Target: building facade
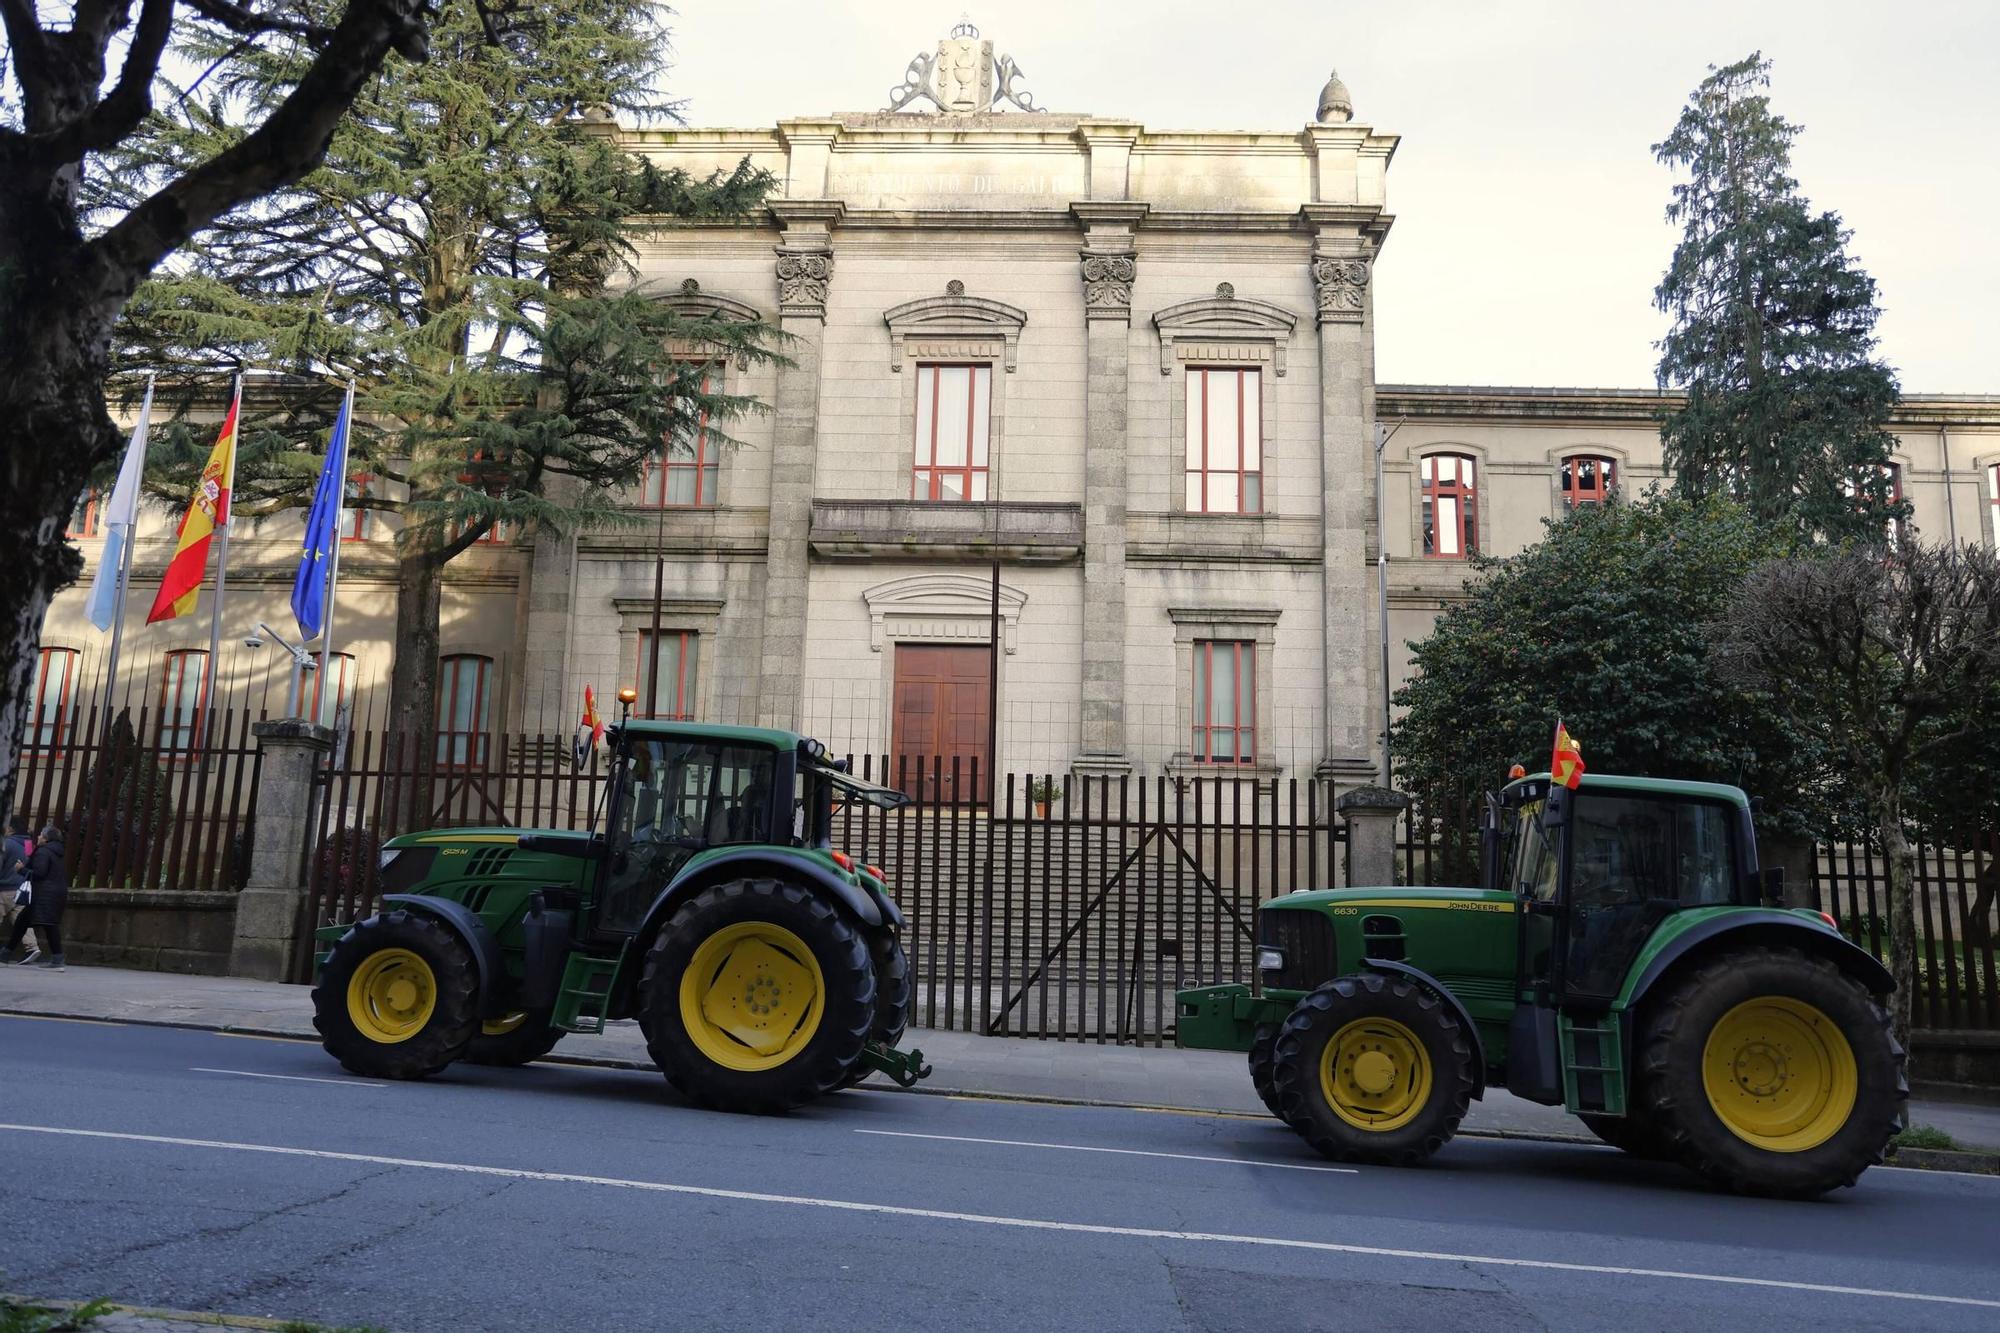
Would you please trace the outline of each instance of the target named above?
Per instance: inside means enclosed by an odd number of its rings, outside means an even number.
[[[642,712],[802,728],[841,752],[954,757],[1011,772],[1210,772],[1368,781],[1380,765],[1384,672],[1376,555],[1387,552],[1389,685],[1407,670],[1406,647],[1463,588],[1470,554],[1519,551],[1564,507],[1663,481],[1656,392],[1378,385],[1374,374],[1372,264],[1392,231],[1386,182],[1397,139],[1354,119],[1345,87],[1330,79],[1311,122],[1283,132],[1179,132],[1036,109],[992,44],[962,30],[916,60],[892,111],[792,119],[756,129],[623,130],[602,123],[631,153],[700,175],[750,158],[780,183],[755,219],[657,228],[642,240],[642,281],[691,313],[768,320],[785,333],[783,364],[709,363],[714,383],[770,409],[678,445],[627,499],[633,522],[572,537],[505,532],[456,560],[448,578],[440,666],[441,745],[470,761],[497,731],[566,733],[586,685],[637,687]],[[1925,537],[1994,542],[2000,515],[2000,396],[1911,397],[1897,416],[1899,484]],[[241,640],[261,620],[283,631],[300,519],[286,514],[236,533],[217,693],[283,708],[290,664]],[[365,726],[393,654],[393,533],[379,514],[349,516],[332,690]],[[173,515],[142,531],[119,692],[176,728],[207,682],[207,620],[139,625],[172,545]],[[59,597],[44,636],[43,702],[91,687],[103,639],[85,623],[81,586]],[[88,498],[73,535],[94,555]]]

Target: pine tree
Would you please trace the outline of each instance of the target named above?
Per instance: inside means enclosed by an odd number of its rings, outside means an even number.
[[[1908,509],[1893,498],[1888,468],[1895,439],[1885,427],[1899,396],[1894,374],[1875,356],[1876,284],[1845,251],[1851,234],[1834,212],[1815,213],[1791,174],[1790,147],[1800,130],[1773,111],[1767,96],[1770,64],[1755,53],[1735,64],[1715,70],[1697,87],[1670,135],[1652,149],[1660,162],[1689,173],[1674,189],[1666,217],[1685,228],[1654,301],[1672,320],[1656,370],[1660,385],[1685,389],[1685,402],[1662,416],[1666,461],[1683,493],[1696,497],[1719,493],[1742,500],[1756,518],[1810,538],[1880,540],[1892,519],[1906,517]]]
[[[308,504],[341,385],[357,383],[354,467],[406,492],[360,496],[360,507],[396,513],[399,579],[389,724],[408,754],[428,754],[433,743],[440,602],[445,564],[500,523],[517,532],[558,531],[621,521],[616,492],[637,482],[667,438],[688,439],[702,418],[711,442],[730,443],[721,424],[756,404],[703,387],[708,359],[768,357],[768,326],[684,317],[635,280],[634,229],[676,219],[746,217],[772,182],[746,164],[703,180],[661,171],[622,155],[610,142],[609,115],[655,119],[671,111],[656,91],[667,40],[646,0],[552,0],[485,16],[465,0],[447,0],[434,20],[431,59],[423,66],[392,60],[336,134],[324,166],[289,190],[199,238],[187,265],[141,290],[125,327],[133,364],[224,373],[239,363],[285,370],[306,390],[247,426],[237,480],[246,516]],[[135,178],[228,143],[242,107],[261,105],[294,74],[280,54],[187,89],[129,165]],[[181,486],[196,455],[184,449],[160,483]],[[220,51],[203,41],[182,52],[192,68],[205,68]]]

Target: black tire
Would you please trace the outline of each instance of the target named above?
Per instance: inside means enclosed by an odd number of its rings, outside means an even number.
[[[472,1064],[499,1067],[515,1067],[527,1064],[549,1053],[567,1033],[550,1025],[551,1009],[526,1014],[521,1021],[501,1033],[488,1030],[507,1023],[513,1016],[509,1015],[490,1024],[482,1023],[462,1058]]]
[[[1892,1036],[1888,1014],[1864,988],[1829,961],[1790,949],[1757,947],[1708,959],[1679,981],[1657,1008],[1643,1043],[1640,1066],[1647,1113],[1672,1155],[1716,1186],[1739,1193],[1806,1199],[1853,1183],[1868,1166],[1881,1163],[1891,1139],[1900,1130],[1908,1093],[1905,1052]],[[1741,1005],[1767,996],[1807,1004],[1835,1027],[1855,1060],[1853,1104],[1823,1142],[1784,1151],[1761,1145],[1733,1131],[1716,1110],[1704,1076],[1704,1053],[1718,1023]],[[1809,1057],[1779,1043],[1775,1049],[1785,1058],[1773,1072],[1755,1065],[1749,1078],[1783,1078],[1794,1064],[1809,1069]],[[1728,1095],[1745,1097],[1754,1112],[1758,1094],[1739,1079]]]
[[[827,899],[800,885],[762,879],[734,881],[704,890],[677,910],[648,949],[641,984],[640,1022],[653,1060],[674,1087],[695,1104],[721,1110],[761,1114],[781,1113],[840,1087],[856,1067],[876,1017],[877,984],[866,941],[858,927]],[[681,984],[702,944],[729,926],[765,922],[790,932],[808,948],[822,978],[818,1022],[800,1048],[775,1067],[748,1070],[729,1067],[705,1052],[683,1022]]]
[[[1641,1159],[1652,1161],[1671,1160],[1674,1154],[1647,1115],[1637,1089],[1628,1103],[1628,1113],[1623,1116],[1580,1114],[1579,1118],[1588,1129],[1603,1142]]]
[[[1276,1040],[1280,1029],[1278,1024],[1260,1024],[1254,1030],[1252,1044],[1248,1053],[1249,1071],[1254,1089],[1271,1114],[1283,1120],[1283,1115],[1279,1108],[1275,1079],[1274,1056]]]
[[[1425,986],[1375,973],[1361,973],[1330,981],[1302,998],[1279,1030],[1274,1049],[1274,1078],[1279,1116],[1330,1160],[1412,1166],[1430,1156],[1452,1137],[1467,1110],[1474,1085],[1472,1042],[1447,1005]],[[1344,1118],[1331,1102],[1321,1076],[1322,1059],[1334,1037],[1354,1022],[1372,1019],[1387,1020],[1407,1030],[1429,1072],[1428,1089],[1412,1107],[1390,1119],[1385,1128],[1364,1127]],[[1394,1073],[1398,1084],[1410,1073],[1399,1066]]]
[[[471,953],[457,935],[434,918],[399,910],[359,921],[335,944],[312,992],[315,1024],[326,1050],[352,1073],[371,1078],[416,1079],[435,1074],[463,1055],[478,1029],[478,975]],[[434,999],[419,1029],[397,1040],[382,1040],[359,1027],[349,1003],[357,972],[378,954],[388,950],[403,950],[420,958],[429,969]]]
[[[907,952],[897,936],[885,930],[870,936],[870,948],[877,982],[876,1013],[869,1040],[891,1048],[897,1047],[906,1032],[912,1012],[914,991]],[[858,1062],[842,1086],[854,1086],[864,1081],[875,1071],[863,1062]]]

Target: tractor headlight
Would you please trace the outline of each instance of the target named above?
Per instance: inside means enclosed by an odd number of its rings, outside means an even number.
[[[386,848],[379,851],[378,871],[383,874],[387,873],[391,865],[403,855],[403,849],[395,848]]]
[[[1283,953],[1277,949],[1265,947],[1258,950],[1257,959],[1257,965],[1260,971],[1271,972],[1284,970],[1285,962]]]

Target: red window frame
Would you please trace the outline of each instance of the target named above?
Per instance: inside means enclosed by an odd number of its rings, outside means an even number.
[[[199,753],[202,745],[202,722],[207,700],[209,663],[207,649],[183,649],[168,651],[164,656],[160,712],[156,732],[157,746],[163,755],[185,758]],[[188,670],[190,662],[196,664],[195,695],[192,710],[187,709]]]
[[[647,710],[642,716],[655,719],[688,722],[695,721],[695,694],[699,669],[699,633],[695,631],[661,629],[657,641],[650,630],[641,630],[639,638],[639,676],[642,682],[641,697]],[[656,711],[661,698],[653,685],[659,666],[659,647],[671,643],[678,644],[674,659],[674,677],[671,683],[672,711]]]
[[[491,492],[481,476],[477,464],[492,461],[490,455],[483,449],[475,449],[467,457],[468,470],[457,478],[461,484],[467,486],[478,486]],[[485,530],[472,544],[508,544],[511,540],[511,526],[504,521],[496,520],[488,525]],[[456,527],[454,535],[462,534],[466,525],[462,524]]]
[[[929,376],[929,412],[924,412],[924,380],[918,386],[911,498],[946,503],[983,502],[990,499],[992,364],[987,362],[920,362],[914,369],[919,376]],[[967,371],[965,448],[963,464],[939,463],[938,448],[941,428],[943,372],[947,370]],[[946,483],[955,477],[958,481],[958,495],[947,494]],[[985,406],[985,428],[982,432],[978,412],[982,401]]]
[[[437,683],[436,740],[435,762],[439,768],[456,769],[483,768],[488,759],[491,658],[476,654],[451,654],[440,658]],[[450,726],[460,714],[459,700],[469,696],[469,727]]]
[[[103,498],[97,488],[91,487],[86,489],[73,509],[65,530],[65,536],[72,539],[94,539],[102,536],[100,519]]]
[[[68,728],[72,688],[76,679],[79,653],[75,648],[46,647],[39,650],[25,750],[53,758],[60,757]],[[52,667],[60,660],[60,678],[57,684],[52,717],[49,696]]]
[[[672,453],[673,443],[671,437],[663,441],[657,460],[648,460],[642,474],[640,503],[645,508],[707,508],[716,506],[719,483],[720,450],[708,438],[709,413],[704,409],[698,415],[691,457],[678,458]],[[669,500],[675,479],[692,475],[693,500]],[[703,371],[699,391],[705,395],[710,392],[711,375]]]
[[[367,528],[368,510],[357,507],[344,511],[345,526],[340,539],[345,542],[367,541]],[[376,479],[373,473],[361,472],[350,475],[346,494],[349,499],[359,499],[369,495],[372,482]]]
[[[351,653],[335,652],[330,657],[325,668],[308,673],[311,679],[311,717],[322,725],[331,727],[337,719],[339,709],[343,704],[352,702],[355,657]],[[329,720],[322,706],[325,678],[330,672],[334,677],[337,684],[333,703],[333,718]],[[318,653],[313,653],[314,660],[318,661]]]
[[[1608,456],[1579,454],[1565,457],[1561,463],[1561,488],[1565,506],[1572,509],[1580,505],[1600,505],[1608,501],[1616,485],[1616,461]],[[1582,475],[1586,467],[1591,470],[1587,477]]]
[[[1194,647],[1194,719],[1191,757],[1198,763],[1230,765],[1253,765],[1257,759],[1255,642],[1247,640],[1195,640]],[[1215,654],[1219,649],[1227,656],[1233,670],[1231,701],[1234,719],[1220,722],[1211,712]],[[1229,746],[1218,746],[1218,738],[1228,737]]]
[[[1184,457],[1187,511],[1193,513],[1230,513],[1252,515],[1262,513],[1263,446],[1262,433],[1261,369],[1257,367],[1190,367],[1187,372],[1186,453]],[[1213,378],[1226,375],[1236,377],[1236,467],[1211,466],[1209,394]],[[1217,508],[1210,503],[1210,480],[1219,476],[1233,476],[1237,500],[1234,508]],[[1255,405],[1256,430],[1245,429],[1250,403]]]
[[[1424,455],[1420,461],[1423,554],[1426,558],[1465,559],[1478,553],[1477,520],[1477,461],[1468,454],[1443,452]],[[1459,516],[1455,525],[1461,549],[1449,551],[1439,549],[1436,515],[1442,501],[1455,502]],[[1451,477],[1444,477],[1440,465],[1447,461],[1453,464]]]

